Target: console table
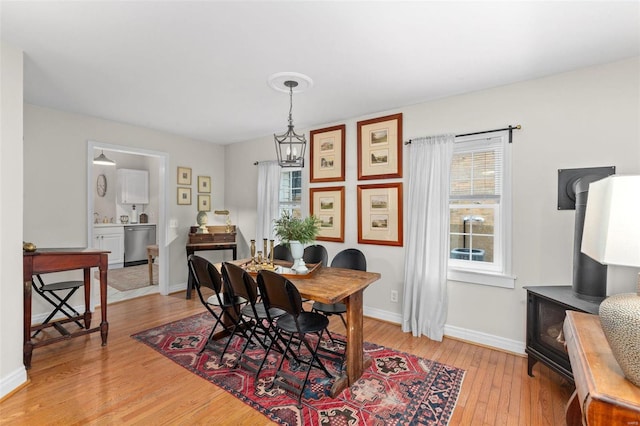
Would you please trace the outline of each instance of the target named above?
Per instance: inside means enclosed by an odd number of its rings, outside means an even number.
[[[236,228],[234,224],[229,227],[230,232],[226,232],[228,226],[207,226],[207,233],[198,233],[199,227],[193,225],[190,229],[188,242],[185,247],[187,258],[191,255],[198,251],[221,250],[231,250],[233,260],[237,260]],[[186,298],[190,300],[193,287],[193,280],[189,272],[187,285]]]
[[[108,329],[107,314],[107,285],[108,251],[95,249],[77,248],[47,248],[39,249],[35,252],[23,252],[23,290],[24,294],[23,339],[23,363],[28,370],[31,366],[32,351],[36,347],[47,345],[66,339],[76,337],[90,333],[100,331],[103,347],[107,342]],[[34,275],[71,270],[82,269],[84,273],[84,292],[85,310],[84,314],[73,319],[59,322],[67,322],[75,319],[84,320],[84,329],[52,338],[41,340],[33,341],[31,336],[32,304],[32,281]],[[91,286],[90,268],[99,267],[100,283],[101,322],[99,327],[90,329],[92,315],[89,309],[90,304]],[[53,326],[54,321],[46,326]]]
[[[567,311],[563,331],[575,381],[576,389],[567,406],[566,413],[567,426],[596,425],[640,425],[640,388],[626,380],[622,371],[615,359],[601,327],[598,316],[579,312]]]

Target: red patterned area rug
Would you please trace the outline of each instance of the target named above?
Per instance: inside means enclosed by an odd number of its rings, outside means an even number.
[[[302,399],[302,409],[297,408],[295,396],[275,386],[270,387],[278,360],[280,355],[272,350],[257,382],[253,373],[240,367],[234,367],[243,342],[241,338],[234,338],[221,364],[218,349],[204,351],[201,357],[196,356],[208,335],[213,322],[209,313],[202,313],[135,334],[133,338],[146,344],[180,365],[225,390],[278,423],[291,426],[304,425],[447,425],[456,404],[464,374],[464,370],[370,343],[365,343],[365,351],[373,360],[372,364],[358,381],[335,398],[328,396],[333,381],[318,369],[313,369]],[[324,363],[333,375],[337,376],[342,366],[339,359],[330,359]],[[250,351],[250,357],[260,359],[264,352],[260,345]],[[294,366],[285,364],[288,369],[301,376]]]

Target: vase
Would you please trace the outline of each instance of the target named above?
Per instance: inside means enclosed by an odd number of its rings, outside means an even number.
[[[602,328],[615,358],[628,380],[637,386],[640,386],[640,340],[640,288],[637,294],[631,293],[614,295],[609,297],[602,302],[599,309],[599,314]],[[640,286],[640,275],[639,277],[639,288]]]
[[[293,264],[291,269],[297,272],[302,273],[308,272],[308,268],[307,268],[303,259],[304,252],[304,248],[303,244],[298,241],[289,241],[290,248],[291,254],[294,260],[294,264]]]

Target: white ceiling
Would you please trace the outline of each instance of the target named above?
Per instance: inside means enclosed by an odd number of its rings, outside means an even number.
[[[275,72],[290,71],[306,74],[314,80],[314,87],[293,97],[293,120],[299,130],[435,99],[640,55],[640,1],[469,2],[445,1],[376,2],[238,1],[161,2],[145,1],[52,1],[34,2],[1,0],[1,39],[25,51],[25,102],[147,127],[223,145],[286,131],[289,97],[268,87],[267,77]]]

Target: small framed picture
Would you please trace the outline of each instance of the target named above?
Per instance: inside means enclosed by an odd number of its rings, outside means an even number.
[[[402,178],[402,113],[398,114],[357,122],[358,180],[398,178]]]
[[[191,188],[179,187],[177,189],[177,204],[180,205],[190,205],[192,204],[191,199]]]
[[[334,187],[310,188],[310,210],[314,216],[320,219],[320,230],[316,240],[325,241],[344,242],[345,187]]]
[[[191,185],[192,183],[192,172],[191,168],[185,167],[178,167],[177,172],[177,184],[180,185]]]
[[[397,246],[403,246],[403,230],[402,183],[389,183],[387,184],[358,185],[357,189],[358,207],[358,243]]]
[[[202,194],[198,195],[198,211],[207,211],[205,212],[211,211],[211,196],[209,195],[200,195]]]
[[[201,193],[211,193],[211,177],[209,176],[198,176],[198,192]]]
[[[344,124],[337,126],[310,131],[311,163],[310,170],[311,174],[310,179],[311,183],[320,182],[345,181],[345,131],[346,127]]]

